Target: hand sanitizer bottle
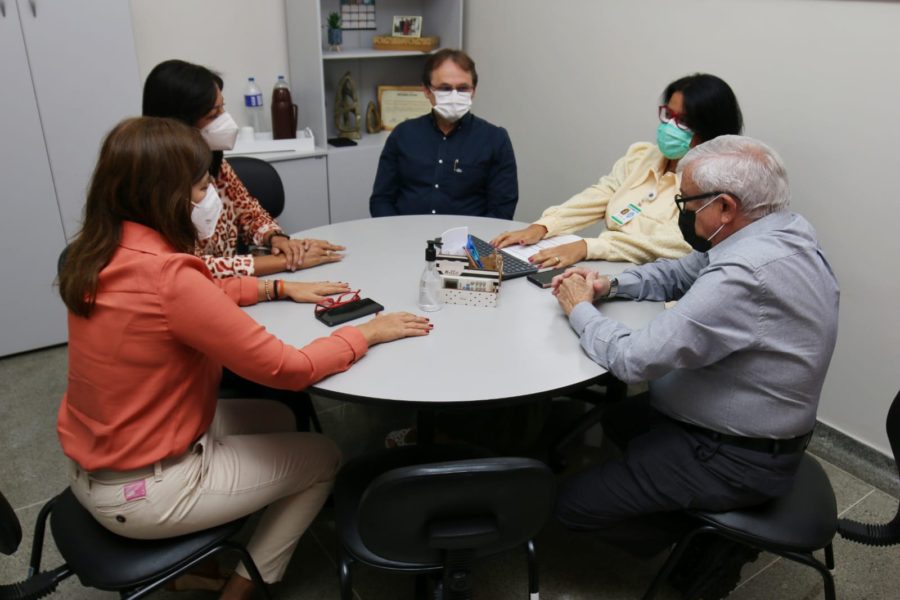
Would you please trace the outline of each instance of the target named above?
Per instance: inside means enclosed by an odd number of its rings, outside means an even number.
[[[419,297],[418,304],[420,309],[427,312],[432,312],[442,309],[442,303],[441,296],[442,282],[441,277],[436,268],[436,256],[435,241],[429,240],[425,255],[426,259],[426,266],[419,281]]]

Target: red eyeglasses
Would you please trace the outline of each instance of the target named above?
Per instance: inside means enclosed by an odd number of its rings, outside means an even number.
[[[315,314],[320,315],[328,310],[360,300],[359,289],[355,291],[346,292],[336,297],[329,297],[317,303],[315,309]]]
[[[683,120],[686,114],[682,113],[676,113],[670,110],[667,105],[659,105],[658,110],[659,119],[662,123],[666,123],[672,120],[678,128],[683,130],[690,131],[690,128]]]

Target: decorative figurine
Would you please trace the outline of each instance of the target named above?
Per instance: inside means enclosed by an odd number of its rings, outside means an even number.
[[[370,101],[367,106],[366,117],[366,132],[372,134],[380,132],[382,128],[376,106],[375,101]]]
[[[335,124],[338,131],[338,137],[354,140],[360,140],[360,112],[359,99],[355,84],[351,77],[349,70],[340,80],[336,91],[334,113]]]

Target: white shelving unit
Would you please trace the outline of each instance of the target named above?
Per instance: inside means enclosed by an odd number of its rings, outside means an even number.
[[[414,51],[382,51],[372,49],[372,36],[389,34],[394,16],[422,15],[423,19],[423,36],[440,36],[440,47],[462,47],[463,0],[376,0],[376,30],[343,31],[342,51],[336,52],[328,49],[325,21],[330,12],[340,12],[340,0],[286,0],[288,47],[292,96],[297,104],[300,128],[310,127],[319,145],[324,146],[327,160],[329,213],[332,222],[369,217],[368,202],[378,161],[387,133],[367,134],[365,130],[365,116],[368,103],[377,100],[377,86],[382,85],[419,85],[426,53]],[[337,148],[326,145],[328,139],[337,135],[333,117],[335,90],[339,81],[347,71],[351,74],[360,98],[361,138],[357,146]]]

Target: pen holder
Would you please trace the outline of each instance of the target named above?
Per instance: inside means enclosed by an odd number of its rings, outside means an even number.
[[[498,253],[482,258],[482,268],[477,268],[470,259],[464,256],[448,255],[438,255],[436,259],[436,267],[442,279],[442,299],[445,304],[451,304],[482,307],[497,307],[502,276],[502,258]]]

